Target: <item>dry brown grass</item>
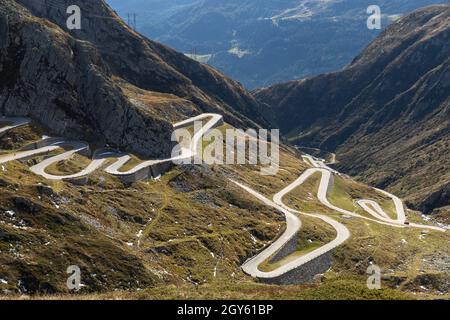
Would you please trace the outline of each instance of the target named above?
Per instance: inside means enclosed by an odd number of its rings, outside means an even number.
[[[145,181],[125,186],[117,179],[99,171],[91,175],[87,185],[78,186],[63,182],[49,182],[30,173],[28,165],[14,162],[5,165],[6,172],[0,172],[0,180],[6,183],[0,195],[0,219],[6,223],[0,225],[0,234],[8,236],[0,241],[0,278],[8,280],[8,285],[0,284],[0,290],[17,290],[16,285],[19,279],[26,279],[27,285],[42,293],[47,290],[65,293],[66,267],[72,263],[82,266],[83,281],[88,285],[77,298],[90,299],[108,299],[235,298],[285,298],[289,299],[340,298],[388,298],[411,297],[396,290],[387,289],[377,293],[364,291],[364,272],[371,258],[392,276],[407,276],[400,284],[408,291],[411,282],[423,271],[427,273],[442,273],[442,265],[423,266],[420,262],[423,257],[444,252],[449,236],[431,232],[421,239],[420,230],[404,229],[400,230],[357,219],[344,219],[332,212],[322,211],[321,205],[305,196],[310,188],[317,187],[318,179],[314,177],[287,197],[288,205],[332,215],[351,230],[352,238],[343,246],[336,250],[332,272],[327,273],[328,281],[320,285],[283,287],[255,284],[239,269],[242,262],[273,240],[283,228],[282,215],[267,207],[226,180],[228,176],[241,181],[270,197],[293,181],[306,167],[294,150],[282,148],[282,167],[277,176],[262,177],[254,166],[209,167],[205,166],[176,168],[164,176],[160,182]],[[321,243],[331,236],[326,226],[305,219],[305,232],[300,235],[305,249],[308,238]],[[18,208],[14,202],[15,197],[23,197],[41,208],[37,214]],[[48,196],[39,192],[39,184],[53,188],[52,195]],[[26,221],[28,230],[21,230],[13,226],[22,220]],[[12,220],[5,214],[6,210],[15,210],[17,221]],[[111,291],[116,289],[123,290],[115,293],[85,295],[94,292]],[[74,296],[57,295],[43,298],[74,298]],[[368,189],[351,186],[366,196]],[[149,288],[141,292],[124,292],[138,288]],[[424,297],[432,297],[435,291],[423,292]],[[405,239],[408,244],[402,245],[401,239]],[[201,286],[190,286],[195,282]]]

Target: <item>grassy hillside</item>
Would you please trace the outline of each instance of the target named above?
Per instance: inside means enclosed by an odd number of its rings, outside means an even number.
[[[20,294],[32,294],[31,298],[108,298],[167,299],[173,298],[314,299],[375,299],[424,298],[441,297],[447,290],[448,260],[446,250],[448,236],[431,232],[423,235],[421,230],[401,230],[355,219],[347,219],[328,211],[316,199],[317,176],[290,194],[286,201],[301,210],[330,214],[351,229],[352,239],[334,252],[332,268],[320,282],[311,285],[282,287],[258,284],[241,272],[240,266],[249,257],[268,244],[284,230],[281,214],[265,206],[226,180],[231,177],[247,184],[269,197],[291,183],[308,166],[300,161],[296,151],[283,147],[281,152],[282,164],[278,176],[262,177],[256,167],[248,166],[212,166],[179,167],[172,170],[159,181],[146,181],[126,185],[101,171],[91,175],[85,185],[46,181],[28,171],[28,166],[40,159],[5,164],[0,173],[0,262],[0,289],[5,299]],[[305,227],[299,235],[299,247],[294,256],[308,251],[334,237],[328,226],[311,219],[302,218]],[[386,272],[382,291],[369,291],[365,286],[365,271],[370,262],[378,263]],[[73,264],[80,265],[82,272],[83,289],[75,296],[69,295],[65,285],[67,267]],[[337,192],[347,201],[352,202],[349,187],[357,195],[374,196],[369,188],[346,179],[336,184]],[[11,131],[0,139],[0,143],[4,145],[22,132],[31,138],[40,135],[43,130],[34,125]],[[61,163],[51,168],[52,172],[70,173],[79,168],[72,166],[74,160]],[[88,159],[76,155],[77,160],[87,163]]]
[[[445,211],[449,215],[450,195],[449,189],[450,173],[449,151],[450,141],[450,99],[449,95],[450,53],[448,44],[450,35],[450,5],[443,4],[420,9],[398,20],[385,30],[348,65],[343,70],[297,81],[293,81],[258,90],[255,94],[261,101],[268,104],[267,117],[272,120],[273,126],[280,128],[293,144],[335,152],[339,161],[337,168],[364,182],[393,192],[406,199],[410,207],[428,213]]]

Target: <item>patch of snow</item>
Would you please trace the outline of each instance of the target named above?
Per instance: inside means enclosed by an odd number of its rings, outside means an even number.
[[[213,56],[212,54],[201,55],[195,54],[191,54],[185,53],[186,56],[198,62],[203,63],[208,63]]]
[[[387,15],[388,20],[391,22],[395,22],[400,19],[401,19],[403,15],[401,14],[390,14],[392,15]]]
[[[230,49],[229,48],[228,53],[235,55],[239,58],[241,59],[247,55],[250,55],[251,53],[250,51],[246,50],[242,50],[238,47],[234,47]]]

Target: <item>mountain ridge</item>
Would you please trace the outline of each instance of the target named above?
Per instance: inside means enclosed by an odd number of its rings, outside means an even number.
[[[293,0],[274,1],[268,0],[228,0],[186,1],[174,0],[161,3],[161,1],[137,0],[125,3],[118,0],[107,0],[123,18],[127,18],[127,13],[138,12],[137,27],[140,32],[211,65],[244,84],[249,90],[289,80],[326,73],[343,67],[372,40],[378,35],[381,30],[367,30],[366,23],[368,17],[367,8],[371,5],[377,5],[381,8],[383,28],[410,11],[429,5],[444,2],[437,0],[350,0],[328,1]]]
[[[414,208],[424,207],[422,201],[447,181],[448,163],[445,159],[449,135],[449,105],[448,86],[450,49],[449,45],[450,29],[449,21],[450,5],[438,5],[421,9],[401,19],[388,28],[342,71],[278,85],[253,92],[256,97],[271,107],[266,111],[274,126],[280,126],[283,132],[288,135],[293,143],[321,148],[328,151],[336,151],[342,162],[339,167],[345,171],[381,188],[387,187],[408,199]],[[435,156],[425,161],[425,156],[435,147]],[[416,185],[410,180],[416,174],[422,178]],[[432,172],[433,179],[425,180],[426,172]],[[440,167],[440,174],[436,173],[433,165]],[[379,173],[375,168],[384,168],[385,173]]]
[[[5,30],[10,30],[3,35],[1,63],[12,76],[0,88],[0,110],[7,115],[29,115],[51,130],[54,134],[83,139],[134,151],[145,156],[157,157],[170,154],[171,121],[203,112],[219,112],[231,123],[241,127],[259,127],[245,115],[258,114],[259,104],[242,86],[208,66],[204,66],[169,48],[142,37],[127,26],[109,7],[103,0],[89,1],[74,1],[62,0],[54,2],[22,0],[16,2],[8,0],[1,3],[0,12]],[[74,3],[82,8],[82,30],[66,30],[66,8]],[[47,92],[49,95],[37,95],[32,92]],[[259,123],[264,123],[264,119],[256,118]],[[41,74],[51,74],[47,79]],[[58,92],[57,98],[51,92]],[[14,46],[15,40],[21,42]],[[24,50],[19,52],[21,44]]]

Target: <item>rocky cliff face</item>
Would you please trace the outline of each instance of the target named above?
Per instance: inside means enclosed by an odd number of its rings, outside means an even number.
[[[444,185],[427,197],[422,202],[419,207],[419,211],[420,210],[426,213],[429,213],[433,211],[437,208],[441,208],[446,211],[450,210],[450,182]],[[440,211],[439,209],[435,211]]]
[[[241,126],[257,126],[242,114],[253,115],[258,114],[259,103],[238,84],[208,67],[191,60],[179,53],[142,37],[126,26],[102,0],[86,1],[5,0],[0,5],[0,113],[11,115],[27,115],[37,120],[57,135],[109,144],[147,156],[160,156],[170,154],[171,146],[169,142],[172,129],[171,120],[206,111],[222,113],[230,123]],[[82,11],[82,30],[66,30],[67,6],[79,5]],[[134,99],[128,93],[130,87],[141,96],[146,96],[147,100]],[[164,102],[164,107],[156,107],[160,102]],[[256,115],[257,120],[263,123],[262,119]]]
[[[340,167],[351,174],[359,176],[367,182],[389,189],[407,198],[413,206],[418,207],[428,195],[441,188],[450,178],[449,148],[450,144],[450,5],[440,5],[419,10],[400,20],[385,31],[347,67],[339,72],[274,86],[256,92],[256,96],[271,107],[266,111],[274,126],[280,126],[296,144],[315,146],[331,151],[336,151],[341,161]],[[443,205],[442,200],[433,207]]]
[[[253,119],[260,123],[265,123],[259,115],[259,103],[238,83],[224,76],[210,67],[199,63],[190,59],[183,54],[148,39],[130,29],[103,0],[60,0],[56,6],[53,1],[18,0],[22,5],[28,8],[37,16],[44,17],[66,30],[66,8],[71,5],[78,5],[82,11],[82,29],[69,32],[75,37],[93,44],[102,58],[109,66],[113,74],[143,89],[158,92],[172,94],[191,101],[202,111],[211,111],[223,113],[229,121],[237,125],[255,125],[249,118]]]
[[[1,76],[0,85],[0,113],[8,115],[25,115],[30,116],[46,126],[53,134],[71,138],[84,139],[101,143],[106,143],[150,156],[156,156],[169,153],[171,148],[170,142],[162,145],[161,141],[170,141],[171,126],[169,122],[147,116],[126,99],[121,90],[111,79],[112,74],[110,68],[102,59],[92,44],[72,37],[56,26],[45,20],[32,16],[27,10],[11,1],[6,1],[1,4],[1,30],[8,30],[2,34],[0,61]]]

